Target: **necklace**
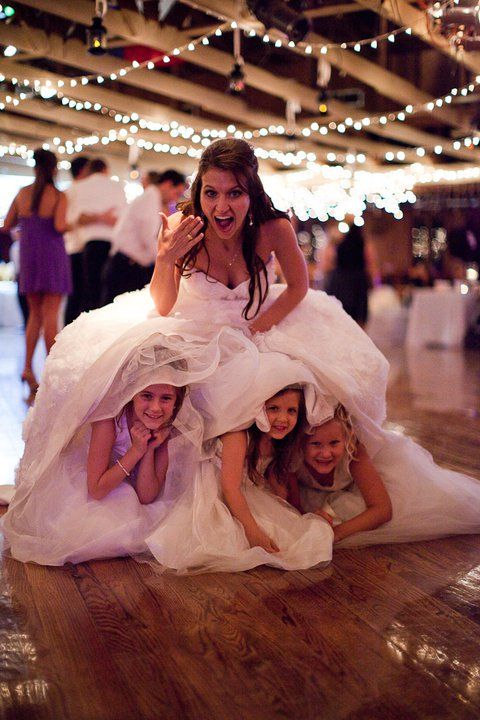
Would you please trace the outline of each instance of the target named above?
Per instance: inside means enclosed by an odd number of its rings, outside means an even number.
[[[229,262],[227,262],[227,268],[229,269],[231,267],[238,257],[242,249],[241,245],[236,251]]]

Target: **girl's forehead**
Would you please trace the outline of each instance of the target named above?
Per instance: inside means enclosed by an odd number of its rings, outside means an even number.
[[[332,419],[321,425],[314,427],[311,436],[313,438],[318,438],[327,436],[332,435],[339,435],[344,436],[344,428],[341,422],[335,419]]]
[[[155,393],[159,394],[172,393],[176,394],[176,387],[168,384],[151,384],[140,391],[140,393],[145,392]]]
[[[298,404],[300,400],[300,390],[291,390],[283,391],[273,396],[267,400],[267,403],[271,403],[273,401],[277,401],[294,402]]]

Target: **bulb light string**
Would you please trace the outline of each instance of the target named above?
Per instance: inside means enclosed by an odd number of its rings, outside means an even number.
[[[223,20],[220,24],[209,32],[176,47],[168,53],[163,53],[142,62],[135,60],[111,73],[89,73],[69,78],[61,79],[56,82],[58,88],[69,87],[75,87],[79,84],[84,85],[94,82],[101,84],[107,79],[117,80],[138,69],[152,70],[163,65],[167,65],[175,58],[181,55],[195,51],[200,46],[209,45],[211,37],[222,36],[224,32],[234,31],[240,27],[236,21],[231,21],[224,16],[216,15],[216,18]],[[384,33],[368,38],[338,43],[313,43],[302,40],[296,43],[290,40],[270,37],[267,33],[259,33],[253,28],[244,28],[245,37],[259,37],[264,42],[277,47],[302,49],[307,55],[312,54],[314,50],[319,50],[321,54],[325,54],[330,50],[351,48],[358,53],[364,47],[369,46],[373,49],[377,48],[379,42],[388,41],[393,43],[399,34],[412,35],[412,27],[423,21],[423,17],[412,25],[406,25]],[[45,85],[55,86],[51,80],[39,78],[34,79],[26,77],[18,81],[26,86],[33,84],[36,80]],[[441,8],[450,4],[450,0],[445,0],[440,4]],[[210,11],[209,15],[214,15]]]
[[[20,92],[18,98],[8,93],[0,104],[0,111],[7,109],[7,104],[16,107],[21,102],[30,99],[32,92],[46,100],[58,98],[64,106],[77,111],[84,111],[108,117],[121,126],[128,126],[130,134],[135,135],[140,129],[156,133],[168,133],[173,139],[181,138],[193,145],[206,145],[206,140],[223,138],[230,134],[238,139],[252,140],[270,136],[292,136],[284,125],[273,125],[263,128],[240,130],[233,123],[224,128],[204,128],[200,131],[176,121],[162,122],[149,120],[134,112],[129,115],[104,105],[98,102],[82,101],[72,98],[55,89],[52,85],[43,87],[39,79],[25,88],[28,92]],[[452,88],[450,92],[429,102],[416,105],[408,105],[399,111],[382,115],[368,116],[356,121],[349,117],[340,122],[331,122],[327,125],[321,125],[315,121],[295,135],[306,138],[315,133],[324,136],[332,132],[343,134],[348,130],[353,131],[368,130],[370,125],[385,125],[393,121],[402,122],[410,115],[420,112],[431,112],[435,109],[451,103],[454,97],[464,97],[474,92],[480,84],[480,74],[470,83],[460,88]],[[445,150],[458,150],[477,146],[480,142],[478,132],[452,141],[440,138],[430,151],[436,155],[443,154]],[[403,163],[410,152],[422,158],[427,152],[426,147],[418,146],[396,152],[388,151],[383,158],[388,162],[397,160]],[[359,152],[355,157],[355,162],[365,163],[365,155]],[[327,158],[337,161],[342,155],[328,153]],[[52,93],[51,97],[42,97],[44,89]],[[11,78],[12,84],[18,85],[18,78]],[[0,74],[0,82],[6,80],[5,76]],[[126,138],[129,133],[123,129],[122,134]],[[116,132],[111,130],[108,136],[112,142],[112,133]],[[347,157],[351,158],[352,154],[347,152]],[[275,155],[270,155],[270,159],[275,159]],[[292,159],[292,154],[287,153],[288,157]],[[303,159],[312,154],[307,153]]]
[[[264,175],[263,180],[267,192],[272,198],[275,207],[282,210],[292,209],[300,220],[317,219],[322,223],[332,218],[342,223],[348,215],[354,215],[354,223],[359,226],[364,224],[363,214],[369,205],[384,210],[398,220],[403,218],[402,206],[416,202],[415,186],[428,184],[474,182],[480,181],[480,167],[469,167],[456,170],[426,166],[419,163],[384,172],[372,172],[339,166],[330,166],[309,162],[306,170],[294,171],[288,176]],[[34,166],[33,149],[24,144],[12,143],[0,144],[0,159],[7,155],[21,157],[29,167]],[[70,169],[70,163],[66,158],[59,161],[60,169]],[[86,145],[99,142],[98,138],[83,138]],[[44,148],[49,149],[50,145],[45,143]],[[165,146],[162,151],[168,151]]]
[[[54,95],[61,99],[62,104],[72,109],[108,115],[112,120],[123,127],[118,131],[111,129],[108,134],[100,135],[98,141],[107,144],[116,141],[124,141],[130,145],[136,142],[140,148],[157,152],[187,153],[191,158],[199,157],[195,145],[200,146],[199,153],[215,139],[227,137],[229,134],[238,139],[251,140],[273,135],[284,136],[289,134],[283,125],[251,130],[239,130],[232,124],[225,129],[207,128],[197,131],[192,127],[180,124],[176,121],[160,123],[144,119],[134,112],[129,115],[116,111],[101,104],[75,100],[55,91]],[[428,152],[438,156],[452,150],[457,151],[463,149],[474,150],[480,143],[480,135],[477,133],[452,140],[440,138],[430,151],[422,146],[413,147],[402,150],[385,152],[384,157],[385,162],[409,162],[409,158],[414,154],[420,158],[425,156]],[[262,159],[274,160],[287,167],[296,166],[305,162],[317,162],[316,153],[300,151],[296,153],[260,149]],[[407,106],[403,111],[405,115],[422,110],[432,111],[436,107],[441,107],[441,100],[447,103],[456,95],[467,96],[480,84],[480,75],[466,87],[452,89],[449,95],[418,106]],[[174,139],[180,138],[189,142],[190,147],[173,145],[141,139],[136,140],[135,136],[140,129],[158,133],[167,133]],[[366,162],[366,154],[349,152],[343,153],[328,152],[326,156],[327,162],[338,162],[350,164],[362,164]],[[27,93],[21,92],[18,98],[8,94],[0,104],[0,111],[6,110],[10,104],[14,108],[22,102],[32,98]],[[61,152],[80,152],[85,144],[91,144],[96,135],[90,135],[88,141],[81,137],[69,142],[65,150],[60,144]],[[315,122],[309,127],[323,136],[335,129],[339,134],[342,130],[335,127],[336,123],[320,126]],[[343,133],[347,129],[359,130],[351,118],[346,118]],[[378,116],[370,120],[373,125],[376,119],[382,125],[382,119],[389,116]],[[362,129],[369,128],[369,118],[363,118]],[[311,133],[308,128],[304,128],[301,133],[303,137],[309,137]],[[403,120],[401,111],[396,114],[398,120]],[[40,95],[38,88],[34,83],[33,91]],[[0,74],[0,82],[6,79]]]

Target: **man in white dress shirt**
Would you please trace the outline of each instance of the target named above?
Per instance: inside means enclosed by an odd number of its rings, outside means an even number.
[[[169,210],[179,199],[185,190],[186,182],[185,176],[174,170],[168,170],[160,174],[153,172],[148,173],[142,181],[146,191],[126,207],[114,229],[112,240],[111,256],[106,266],[104,278],[104,293],[102,297],[102,305],[111,302],[117,295],[142,288],[150,282],[157,252],[157,238],[161,223],[160,212],[169,215]]]
[[[68,296],[65,314],[65,325],[71,323],[83,310],[83,255],[84,243],[81,234],[76,227],[71,227],[73,228],[64,234],[64,238],[66,250],[69,256],[72,274],[72,293]],[[70,225],[75,212],[75,193],[79,181],[87,177],[89,158],[82,155],[72,159],[70,171],[72,176],[72,184],[66,189],[67,203],[67,223]]]
[[[84,244],[83,259],[84,281],[84,309],[91,310],[101,306],[102,288],[102,278],[105,265],[109,255],[114,226],[126,206],[125,194],[121,184],[110,179],[108,167],[105,161],[101,159],[92,159],[87,166],[88,177],[78,182],[75,192],[74,205],[72,212],[72,222],[76,224],[80,236]]]

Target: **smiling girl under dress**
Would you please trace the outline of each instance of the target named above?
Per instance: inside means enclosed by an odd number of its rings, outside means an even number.
[[[128,332],[111,346],[83,375],[77,386],[56,406],[48,406],[48,392],[34,408],[27,421],[25,451],[18,469],[16,493],[2,522],[7,547],[15,559],[49,565],[145,553],[151,557],[148,538],[197,469],[200,460],[203,435],[203,421],[185,389],[191,382],[200,385],[217,369],[220,355],[218,341],[197,345],[185,342],[176,336],[161,336],[147,323]],[[50,418],[48,428],[42,423],[46,412]]]
[[[426,540],[454,534],[480,532],[480,483],[469,476],[440,467],[434,463],[430,454],[407,438],[394,433],[385,433],[383,447],[372,460],[358,439],[354,420],[342,405],[338,405],[333,418],[307,431],[302,441],[304,462],[298,466],[294,478],[298,484],[297,507],[303,512],[315,512],[328,519],[333,525],[335,546],[339,547]]]

